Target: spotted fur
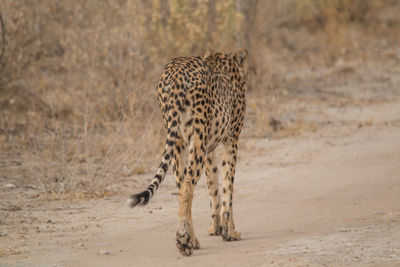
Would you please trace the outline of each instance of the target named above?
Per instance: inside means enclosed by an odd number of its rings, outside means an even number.
[[[129,202],[131,207],[147,204],[163,181],[168,168],[172,161],[178,192],[179,208],[178,213],[179,223],[176,235],[177,247],[182,254],[188,256],[192,254],[194,249],[201,248],[194,233],[191,214],[193,192],[204,168],[206,175],[210,198],[211,214],[212,222],[208,231],[210,235],[221,235],[224,241],[240,240],[240,234],[235,229],[233,220],[232,203],[235,169],[237,158],[237,144],[242,127],[246,108],[245,97],[247,74],[244,66],[247,55],[247,50],[241,49],[231,54],[217,53],[202,57],[183,57],[175,58],[166,66],[158,84],[158,101],[162,112],[164,124],[167,131],[167,136],[161,162],[157,172],[150,184],[145,191],[131,196]],[[218,182],[218,168],[216,163],[214,149],[221,144],[225,147],[222,162],[222,203]]]

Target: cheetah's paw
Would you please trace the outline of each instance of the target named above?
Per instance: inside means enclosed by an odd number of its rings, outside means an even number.
[[[178,231],[177,235],[177,239],[176,237],[177,242],[176,245],[181,254],[185,256],[189,256],[193,254],[194,246],[194,245],[189,234],[190,233],[184,232],[186,233],[179,233]]]

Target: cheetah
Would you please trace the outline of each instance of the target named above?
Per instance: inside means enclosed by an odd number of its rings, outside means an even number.
[[[178,191],[178,227],[176,233],[176,245],[181,254],[188,256],[192,255],[193,251],[200,248],[200,244],[194,232],[191,214],[192,202],[194,189],[199,180],[204,168],[206,176],[210,199],[211,213],[211,224],[208,230],[209,235],[221,235],[224,241],[240,240],[240,233],[235,230],[232,207],[233,189],[239,135],[242,129],[246,108],[245,98],[247,77],[246,58],[248,53],[246,49],[240,49],[230,54],[216,53],[199,57],[180,57],[172,59],[166,66],[160,78],[157,88],[157,96],[167,134],[165,146],[160,164],[156,174],[145,191],[131,196],[128,201],[130,207],[147,204],[163,181],[171,161]],[[222,202],[221,204],[218,176],[218,169],[215,158],[215,149],[219,144],[223,144],[222,174],[223,178],[222,187]]]

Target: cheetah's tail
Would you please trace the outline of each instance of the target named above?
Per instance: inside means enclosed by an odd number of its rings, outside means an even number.
[[[142,205],[142,206],[146,205],[155,193],[161,183],[164,179],[169,166],[171,162],[171,158],[173,155],[173,149],[176,143],[175,137],[177,132],[173,131],[168,131],[165,147],[160,165],[156,174],[149,185],[146,190],[145,190],[140,193],[131,195],[127,201],[128,205],[132,208],[138,205]]]

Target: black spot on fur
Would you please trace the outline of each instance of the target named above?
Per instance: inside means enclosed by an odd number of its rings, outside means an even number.
[[[162,163],[161,166],[162,169],[166,172],[168,169],[168,164],[166,163]]]

